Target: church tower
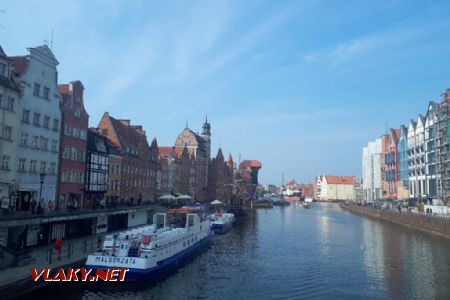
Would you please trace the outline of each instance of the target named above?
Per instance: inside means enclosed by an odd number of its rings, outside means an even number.
[[[210,156],[211,150],[211,127],[209,123],[208,122],[207,115],[204,123],[202,127],[202,136],[204,140],[205,140],[207,144],[206,146],[207,158],[210,159],[211,155]]]

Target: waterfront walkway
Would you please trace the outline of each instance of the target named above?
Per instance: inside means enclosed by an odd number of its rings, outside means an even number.
[[[102,234],[68,240],[63,242],[60,254],[55,250],[53,244],[34,248],[32,254],[32,263],[24,266],[8,268],[0,270],[0,290],[10,285],[24,280],[31,279],[30,267],[40,269],[45,267],[48,268],[57,268],[73,264],[84,261],[89,253],[96,251],[101,244],[98,239],[100,237],[102,242],[106,234],[111,234],[110,232]]]
[[[379,209],[368,206],[362,206],[351,204],[340,204],[341,208],[349,210],[352,212],[371,217],[395,223],[428,232],[448,238],[450,238],[450,219],[448,216],[436,214],[415,213],[409,212],[399,212],[396,210]]]

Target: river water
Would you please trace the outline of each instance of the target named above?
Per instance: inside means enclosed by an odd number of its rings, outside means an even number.
[[[34,293],[38,297],[66,299],[126,298],[133,299],[359,299],[450,299],[450,240],[391,224],[351,214],[334,204],[314,203],[314,209],[303,209],[295,206],[256,210],[251,216],[238,220],[232,230],[225,235],[215,237],[208,248],[171,276],[154,284],[146,282],[123,286],[119,289],[104,288],[96,289],[65,286],[61,283]]]

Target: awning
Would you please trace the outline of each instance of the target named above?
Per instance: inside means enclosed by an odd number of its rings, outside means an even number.
[[[40,187],[40,185],[38,184],[29,184],[19,183],[17,189],[20,191],[39,191]]]

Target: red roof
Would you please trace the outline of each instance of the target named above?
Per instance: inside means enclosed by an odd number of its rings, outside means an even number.
[[[357,176],[335,176],[325,175],[325,177],[328,185],[329,184],[353,184],[356,177]]]
[[[23,74],[26,70],[28,66],[28,56],[13,56],[8,58],[12,61],[12,67],[13,73],[17,76],[19,76]]]
[[[262,166],[261,162],[257,160],[245,160],[240,163],[240,168],[261,168]]]

